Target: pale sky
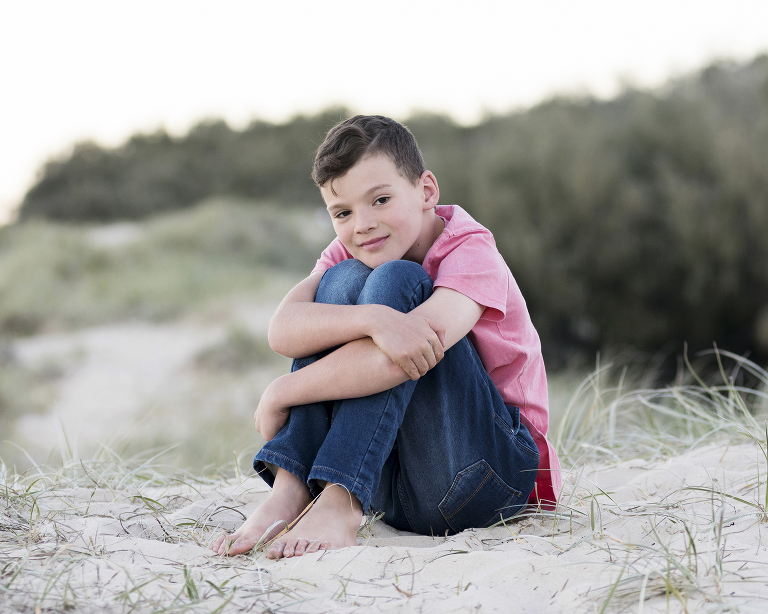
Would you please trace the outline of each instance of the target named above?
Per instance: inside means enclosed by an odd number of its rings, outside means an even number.
[[[7,220],[47,158],[63,154],[78,140],[89,139],[115,146],[135,131],[152,131],[162,126],[178,135],[203,118],[222,117],[238,129],[254,118],[282,121],[299,112],[314,112],[338,102],[355,111],[405,117],[413,110],[442,111],[467,124],[479,120],[485,111],[502,112],[529,106],[553,95],[573,93],[610,97],[625,83],[649,88],[722,57],[743,60],[768,51],[768,3],[764,0],[525,0],[389,0],[371,3],[354,0],[283,0],[279,2],[248,0],[0,0],[0,222]]]

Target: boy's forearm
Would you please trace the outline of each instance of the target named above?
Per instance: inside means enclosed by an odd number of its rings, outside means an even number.
[[[408,375],[398,366],[383,354],[369,337],[348,343],[320,360],[299,370],[281,377],[273,383],[277,388],[281,406],[288,407],[323,401],[362,397],[387,390],[409,379]]]
[[[371,336],[371,322],[377,318],[377,312],[384,308],[379,305],[336,305],[308,302],[296,302],[282,306],[271,321],[269,331],[269,342],[272,349],[280,354],[293,358],[305,357],[330,348],[341,346],[349,342]]]

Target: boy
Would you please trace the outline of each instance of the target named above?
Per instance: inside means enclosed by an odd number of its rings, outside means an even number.
[[[295,358],[291,373],[276,380],[265,390],[255,414],[255,426],[267,442],[254,459],[254,468],[273,488],[270,496],[231,537],[221,536],[210,545],[215,552],[233,555],[249,551],[259,540],[273,538],[288,522],[299,521],[269,547],[268,557],[278,558],[355,545],[357,529],[367,508],[384,512],[383,520],[398,529],[438,535],[489,525],[518,513],[528,501],[552,505],[561,485],[557,456],[545,437],[548,423],[546,378],[537,334],[530,321],[524,301],[490,234],[458,206],[438,206],[439,191],[436,177],[426,169],[414,137],[403,125],[381,116],[355,116],[332,128],[317,152],[313,172],[337,234],[309,276],[286,295],[270,324],[269,343],[276,352]]]

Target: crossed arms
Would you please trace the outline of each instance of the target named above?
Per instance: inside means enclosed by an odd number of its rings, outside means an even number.
[[[292,358],[308,356],[333,347],[339,348],[325,357],[304,368],[276,379],[265,391],[254,416],[256,428],[266,440],[272,439],[287,420],[290,407],[314,402],[368,396],[391,388],[409,379],[417,380],[442,359],[443,353],[467,334],[482,315],[484,307],[459,292],[438,286],[429,299],[407,314],[402,313],[383,305],[335,305],[315,303],[314,298],[323,273],[314,273],[294,287],[282,301],[272,319],[269,329],[269,343],[274,351]]]

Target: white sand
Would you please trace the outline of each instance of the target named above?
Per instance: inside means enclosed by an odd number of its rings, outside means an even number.
[[[172,383],[176,372],[197,352],[225,336],[223,327],[204,328],[178,325],[125,324],[91,328],[69,333],[43,335],[16,342],[16,351],[23,364],[31,365],[58,357],[59,362],[71,365],[69,374],[61,384],[58,398],[44,415],[26,414],[16,424],[14,439],[37,457],[48,452],[53,441],[63,448],[65,444],[61,424],[65,425],[73,455],[88,458],[96,449],[95,441],[107,442],[117,433],[124,432],[136,420],[138,412],[152,399],[157,399]]]
[[[189,395],[197,376],[189,370],[190,363],[200,351],[224,340],[233,325],[243,327],[256,336],[265,337],[269,320],[276,307],[276,302],[228,301],[208,317],[191,317],[185,321],[161,324],[131,323],[100,326],[64,333],[46,334],[15,340],[12,355],[25,367],[39,369],[41,365],[53,364],[66,372],[57,385],[57,398],[43,414],[26,413],[17,420],[11,433],[4,433],[2,439],[10,439],[41,463],[56,448],[55,458],[92,458],[103,445],[113,446],[146,425],[146,415],[159,406],[180,412],[189,409]],[[267,382],[276,375],[268,371],[263,374],[250,374],[242,380],[257,387],[244,415],[243,425],[247,424],[265,383],[261,381],[266,374]],[[181,431],[185,423],[173,426],[173,431]]]
[[[197,612],[598,612],[621,574],[607,611],[639,611],[642,590],[644,612],[722,611],[763,612],[768,608],[768,533],[763,544],[762,533],[768,527],[756,506],[765,501],[766,461],[756,445],[745,443],[731,446],[709,446],[652,466],[639,460],[583,467],[570,476],[555,526],[551,515],[536,515],[496,528],[466,531],[453,537],[425,537],[394,531],[379,521],[361,531],[356,547],[270,562],[261,553],[222,559],[204,548],[219,527],[231,530],[266,496],[266,487],[255,477],[212,485],[107,488],[92,486],[42,492],[32,519],[14,516],[15,503],[0,502],[0,611],[57,611],[70,606],[76,612],[148,612],[166,608]],[[29,489],[32,496],[43,482]]]
[[[379,520],[361,530],[357,547],[275,562],[258,553],[229,559],[213,555],[206,547],[218,529],[233,530],[268,493],[258,478],[218,483],[171,482],[155,487],[136,478],[148,469],[103,480],[99,466],[90,465],[87,478],[80,464],[72,463],[69,478],[79,475],[75,489],[71,480],[31,474],[22,480],[0,475],[8,490],[0,490],[0,612],[345,612],[599,612],[608,599],[608,611],[677,612],[768,612],[768,534],[763,544],[768,467],[756,443],[702,446],[680,457],[657,463],[635,460],[572,468],[557,514],[535,514],[492,529],[468,531],[453,537],[426,537],[394,531]],[[44,453],[55,444],[63,421],[76,448],[71,455],[88,457],[88,445],[129,428],[141,409],[180,388],[179,377],[196,352],[226,335],[226,325],[219,321],[179,323],[171,326],[123,325],[18,341],[14,349],[21,363],[30,365],[59,356],[76,358],[61,384],[59,398],[46,416],[27,416],[18,423],[17,441],[39,442]],[[272,309],[224,313],[225,322],[239,321],[255,332],[263,331]]]

